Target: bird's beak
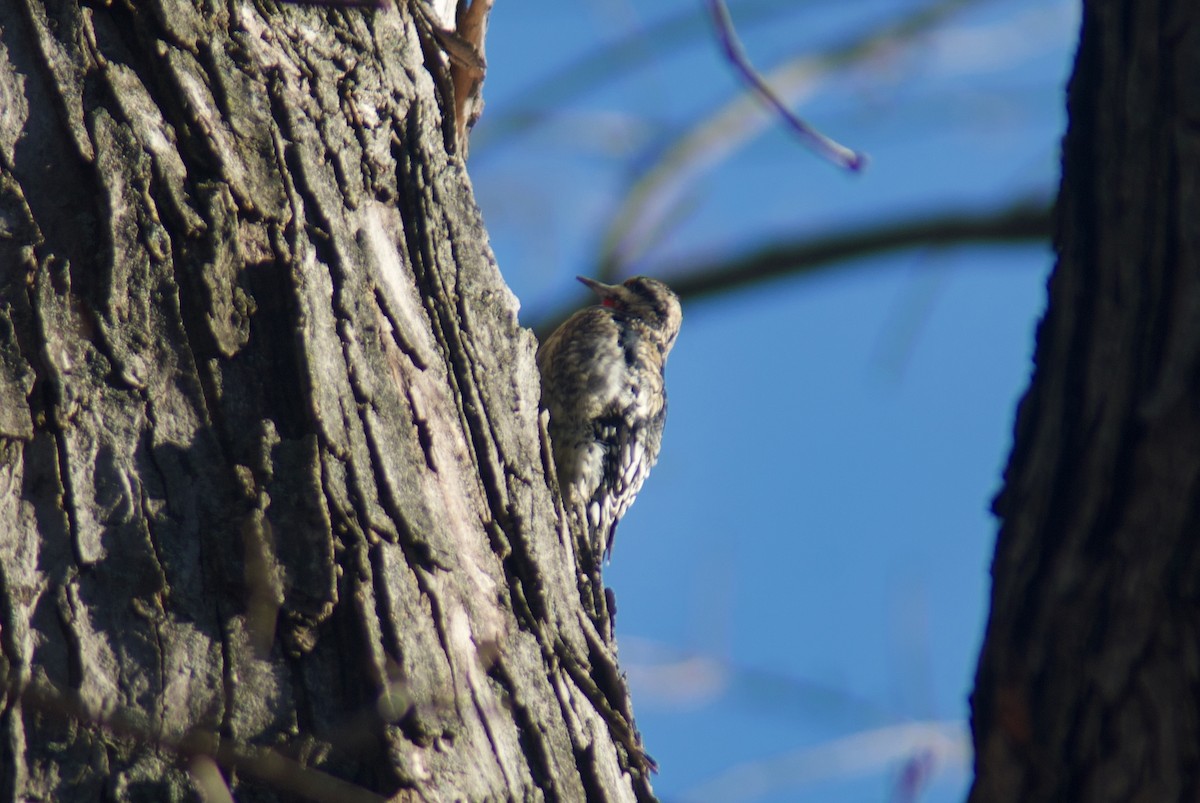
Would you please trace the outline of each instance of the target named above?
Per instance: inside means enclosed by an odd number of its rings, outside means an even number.
[[[592,290],[603,300],[613,298],[621,287],[621,285],[611,285],[605,284],[584,276],[577,276],[578,280],[587,286]]]

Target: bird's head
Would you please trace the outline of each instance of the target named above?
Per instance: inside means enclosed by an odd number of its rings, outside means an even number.
[[[665,283],[653,278],[642,276],[633,277],[620,284],[609,285],[579,275],[578,279],[598,295],[603,306],[619,311],[630,318],[642,321],[651,334],[659,341],[664,358],[673,346],[681,324],[682,312],[678,297]]]

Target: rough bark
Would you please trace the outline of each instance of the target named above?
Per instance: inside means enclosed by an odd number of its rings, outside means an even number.
[[[1049,282],[1049,308],[1038,334],[1035,375],[1017,417],[1014,448],[996,509],[1002,520],[993,569],[991,611],[972,701],[977,773],[971,801],[1179,801],[1200,799],[1200,440],[1200,55],[1200,7],[1190,0],[1092,0],[1084,3],[1081,42],[1070,86],[1057,235],[1058,263]]]
[[[14,0],[0,4],[0,671],[6,693],[0,723],[0,799],[173,800],[220,793],[217,766],[239,801],[291,799],[649,799],[651,792],[602,603],[589,599],[548,473],[532,335],[518,326],[516,301],[499,276],[454,140],[447,62],[434,41],[421,36],[404,2],[378,10],[281,6],[262,0],[158,0],[81,5],[73,0]]]

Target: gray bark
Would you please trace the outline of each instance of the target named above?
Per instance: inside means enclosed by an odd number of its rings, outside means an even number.
[[[441,98],[447,97],[446,64],[433,42],[421,40],[406,3],[377,10],[280,6],[263,1],[176,0],[86,5],[64,0],[0,2],[0,673],[6,693],[0,715],[0,799],[186,800],[232,793],[240,800],[649,799],[648,760],[640,750],[602,601],[592,600],[550,484],[532,335],[517,324],[517,303],[498,273]]]
[[[1056,245],[1060,257],[1049,284],[1049,308],[1038,334],[1035,375],[1017,416],[1014,448],[996,509],[1002,520],[993,569],[991,611],[972,701],[977,774],[971,801],[1192,801],[1200,797],[1200,510],[1200,127],[1200,7],[1191,0],[1090,0],[1084,3],[1081,42],[1070,87]]]

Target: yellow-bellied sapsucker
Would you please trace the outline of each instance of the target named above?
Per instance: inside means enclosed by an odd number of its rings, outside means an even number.
[[[557,473],[568,511],[584,520],[593,552],[609,557],[617,523],[632,503],[659,454],[666,410],[663,367],[679,331],[682,315],[678,297],[662,281],[636,276],[618,285],[608,285],[583,277],[578,278],[600,296],[600,305],[579,310],[554,331],[536,353],[542,381],[542,405],[549,411],[549,430]]]

